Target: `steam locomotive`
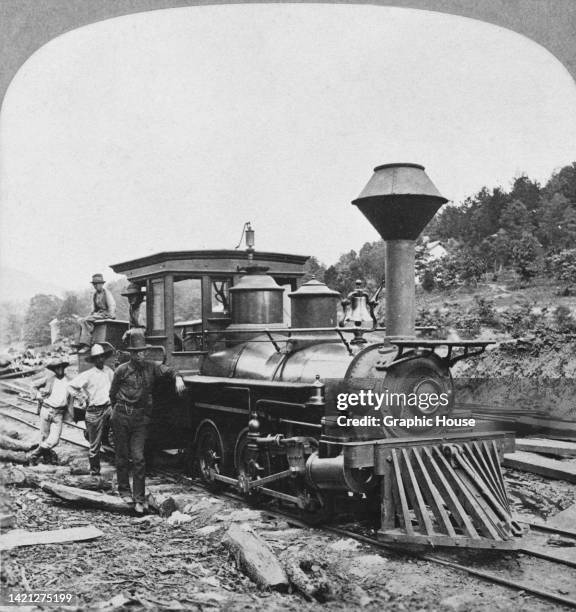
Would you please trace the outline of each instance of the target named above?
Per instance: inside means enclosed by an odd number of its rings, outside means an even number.
[[[500,466],[501,453],[513,449],[514,439],[505,433],[475,431],[470,415],[456,413],[450,367],[456,362],[484,351],[486,342],[432,340],[415,332],[414,240],[445,201],[419,164],[390,164],[379,166],[354,203],[386,241],[386,328],[378,328],[366,314],[372,304],[361,286],[348,296],[346,321],[338,321],[339,294],[315,279],[302,283],[307,257],[255,251],[253,228],[246,226],[246,251],[230,250],[165,252],[113,265],[114,272],[124,274],[146,300],[146,342],[154,346],[152,356],[179,369],[188,387],[185,399],[177,398],[169,388],[156,389],[153,443],[164,448],[186,448],[191,466],[208,486],[233,486],[251,500],[270,498],[298,507],[306,517],[323,521],[334,511],[358,502],[372,508],[379,520],[378,537],[384,542],[405,546],[452,546],[513,549],[519,530],[512,517]],[[120,350],[127,321],[101,321],[96,328],[94,342],[109,342]]]

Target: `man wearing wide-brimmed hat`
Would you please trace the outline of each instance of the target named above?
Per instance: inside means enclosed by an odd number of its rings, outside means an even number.
[[[94,344],[90,350],[90,355],[86,357],[86,361],[93,363],[93,367],[81,373],[70,382],[68,387],[70,395],[75,395],[83,392],[87,395],[86,422],[86,428],[90,445],[89,454],[90,473],[97,476],[100,472],[100,451],[104,432],[110,420],[111,410],[109,396],[110,388],[113,377],[113,370],[105,364],[105,360],[112,354],[112,350],[99,344]]]
[[[41,400],[40,417],[40,441],[38,447],[27,457],[32,463],[41,458],[49,458],[51,449],[55,447],[59,441],[65,416],[69,415],[68,400],[68,380],[65,375],[65,369],[70,363],[62,358],[54,358],[45,366],[52,373],[33,383],[34,388],[43,390],[38,392],[37,399]]]
[[[127,297],[129,304],[129,322],[131,328],[142,327],[139,320],[139,315],[140,307],[144,299],[144,294],[141,290],[140,286],[135,283],[130,282],[124,292],[122,292],[122,296]]]
[[[95,291],[93,295],[93,309],[89,316],[80,320],[80,335],[77,344],[79,353],[87,353],[92,342],[92,335],[94,328],[94,321],[104,319],[115,319],[116,304],[111,292],[104,287],[104,279],[102,274],[94,274],[91,281]]]
[[[116,464],[119,495],[128,503],[135,503],[134,509],[139,515],[146,510],[145,495],[145,466],[144,449],[146,438],[146,428],[152,417],[152,392],[155,382],[162,378],[174,381],[176,393],[181,394],[185,391],[184,380],[173,369],[145,359],[146,350],[153,347],[146,344],[143,328],[133,328],[125,334],[127,344],[126,349],[130,354],[130,360],[116,368],[110,391],[110,399],[113,407],[111,420],[113,429],[116,455]],[[129,475],[129,459],[130,455],[132,460],[133,474],[133,491],[130,490]]]

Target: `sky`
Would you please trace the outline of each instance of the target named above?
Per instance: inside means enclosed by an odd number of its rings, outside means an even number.
[[[251,221],[256,231],[256,249],[313,255],[329,266],[344,252],[379,238],[376,232],[350,202],[359,195],[377,165],[394,162],[419,162],[444,196],[458,203],[484,186],[509,188],[512,180],[523,173],[543,183],[552,172],[576,160],[576,84],[559,61],[536,43],[510,31],[473,20],[423,11],[369,6],[272,4],[193,7],[137,14],[84,27],[52,40],[25,63],[11,84],[0,113],[0,267],[18,269],[67,289],[87,288],[93,272],[115,278],[108,265],[160,251],[236,247],[244,222]]]

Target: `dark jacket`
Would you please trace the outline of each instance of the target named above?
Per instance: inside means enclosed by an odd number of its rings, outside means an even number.
[[[130,361],[119,366],[115,371],[110,390],[110,398],[112,405],[119,403],[131,406],[138,410],[143,410],[146,415],[151,416],[152,410],[152,392],[156,381],[160,379],[174,380],[176,375],[175,370],[166,366],[158,364],[152,361],[144,361],[140,367],[136,367]]]

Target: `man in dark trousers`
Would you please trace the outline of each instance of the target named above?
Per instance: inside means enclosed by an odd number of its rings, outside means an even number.
[[[114,374],[110,391],[110,398],[113,408],[111,421],[113,429],[116,455],[116,465],[119,494],[126,503],[134,503],[135,513],[142,514],[148,509],[145,500],[145,467],[144,450],[146,438],[146,428],[152,413],[152,392],[155,381],[163,378],[174,381],[176,391],[180,396],[185,390],[185,382],[173,369],[145,359],[146,350],[153,347],[146,345],[143,328],[133,328],[126,335],[127,346],[126,350],[130,352],[130,360],[117,368]],[[133,493],[130,489],[129,474],[129,459],[131,455],[133,470]]]
[[[105,364],[105,360],[111,355],[112,351],[99,344],[94,344],[90,350],[90,354],[85,360],[94,364],[92,368],[84,371],[70,381],[68,389],[70,395],[76,395],[83,392],[87,397],[87,406],[85,419],[86,423],[86,429],[90,446],[89,453],[90,475],[100,475],[100,453],[103,436],[108,426],[111,412],[109,397],[110,388],[113,377],[113,370]]]

